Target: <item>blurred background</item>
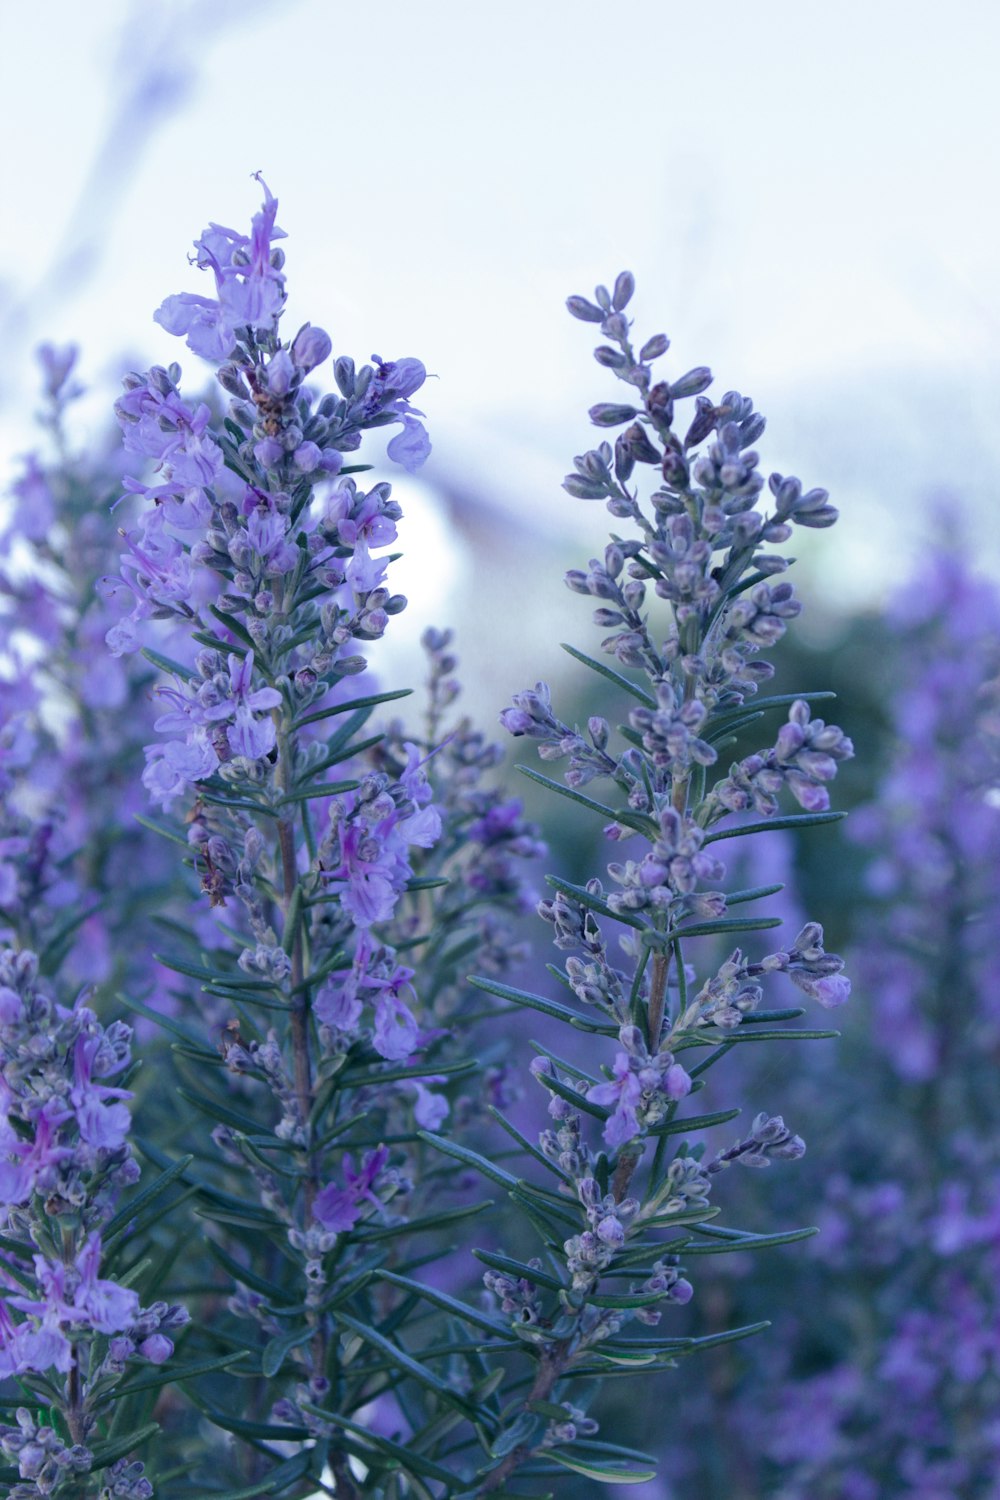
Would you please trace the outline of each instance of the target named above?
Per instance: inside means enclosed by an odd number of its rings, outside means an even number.
[[[721,390],[747,391],[769,419],[762,464],[829,487],[844,516],[813,570],[811,548],[800,549],[799,588],[811,597],[803,632],[834,641],[845,611],[878,602],[927,541],[927,500],[943,490],[962,495],[983,561],[1000,567],[1000,531],[989,520],[1000,433],[997,179],[1000,145],[994,84],[1000,11],[985,0],[952,4],[846,1],[837,7],[773,0],[761,7],[636,0],[610,9],[596,0],[510,0],[501,7],[387,0],[375,7],[324,0],[161,0],[98,0],[91,5],[0,6],[0,105],[6,233],[0,253],[0,464],[26,448],[36,385],[29,350],[40,337],[80,342],[94,420],[109,406],[123,364],[181,359],[190,389],[200,361],[150,321],[168,292],[205,290],[184,257],[209,219],[244,228],[261,195],[249,174],[260,169],[278,198],[287,241],[291,325],[308,319],[329,329],[337,353],[420,356],[435,375],[425,394],[435,450],[419,481],[396,485],[410,519],[396,585],[412,597],[411,641],[425,622],[455,623],[476,707],[492,711],[511,690],[560,669],[552,640],[591,629],[558,580],[600,545],[605,518],[559,489],[572,455],[591,443],[586,407],[615,393],[613,376],[591,364],[589,331],[566,316],[563,299],[631,267],[640,287],[633,305],[641,330],[671,335],[665,374],[709,363]],[[502,664],[491,653],[499,629],[506,641]]]

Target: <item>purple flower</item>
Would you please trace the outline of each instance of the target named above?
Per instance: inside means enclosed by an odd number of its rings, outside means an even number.
[[[425,462],[431,451],[431,444],[426,430],[421,422],[407,415],[403,420],[402,430],[391,439],[387,447],[387,456],[394,462],[399,463],[408,473],[415,473]]]
[[[253,219],[250,237],[212,223],[196,243],[198,266],[214,271],[217,299],[186,293],[167,297],[153,317],[168,333],[185,336],[189,347],[203,357],[216,362],[226,359],[235,346],[238,330],[247,326],[259,333],[272,333],[285,301],[284,276],[272,261],[271,241],[284,236],[275,226],[277,201],[260,178],[265,194],[263,207]]]
[[[801,978],[797,981],[800,988],[825,1008],[832,1009],[846,1003],[851,993],[851,982],[845,975],[839,974],[828,976],[821,976],[809,982]]]
[[[154,1333],[142,1341],[138,1346],[138,1351],[140,1355],[155,1365],[162,1364],[171,1357],[174,1351],[174,1344],[170,1339],[160,1333]]]
[[[4,1378],[34,1372],[43,1374],[53,1369],[63,1373],[69,1371],[72,1361],[72,1346],[60,1329],[50,1323],[36,1324],[30,1321],[15,1325],[7,1312],[4,1302],[0,1299],[0,1377]]]
[[[639,1133],[640,1127],[637,1112],[642,1096],[642,1085],[632,1066],[632,1060],[627,1052],[622,1051],[616,1054],[613,1070],[613,1081],[592,1086],[586,1094],[587,1100],[614,1110],[604,1127],[604,1139],[609,1146],[617,1148],[625,1144]]]
[[[268,754],[275,744],[276,728],[272,718],[255,718],[255,712],[269,710],[281,704],[281,693],[276,689],[268,687],[252,688],[254,652],[249,650],[243,658],[231,653],[229,661],[231,696],[227,703],[207,712],[206,717],[212,719],[232,716],[234,722],[227,730],[227,738],[234,753],[253,759],[258,759]]]
[[[291,357],[297,367],[305,373],[324,363],[332,354],[332,344],[329,336],[324,330],[314,327],[307,323],[300,330],[291,346]]]
[[[375,999],[375,1026],[373,1036],[373,1043],[377,1051],[387,1060],[400,1060],[409,1056],[417,1049],[420,1033],[416,1020],[408,1007],[400,998],[396,988],[388,987]],[[401,970],[402,974],[409,976],[413,971]]]
[[[205,733],[196,729],[186,741],[174,741],[146,746],[144,751],[147,763],[141,779],[153,799],[167,809],[174,798],[185,793],[188,786],[208,778],[219,768],[219,758]]]
[[[415,1090],[414,1115],[416,1123],[424,1130],[437,1131],[449,1114],[449,1103],[443,1095],[431,1091],[420,1080],[410,1080],[410,1086]],[[427,1082],[444,1083],[444,1076],[436,1075],[428,1078]]]
[[[388,1148],[381,1146],[365,1155],[360,1172],[355,1172],[351,1153],[345,1153],[343,1160],[344,1188],[337,1188],[331,1183],[317,1195],[313,1207],[314,1218],[327,1230],[338,1233],[350,1230],[361,1216],[365,1203],[379,1212],[381,1204],[374,1191],[375,1185],[388,1160]]]

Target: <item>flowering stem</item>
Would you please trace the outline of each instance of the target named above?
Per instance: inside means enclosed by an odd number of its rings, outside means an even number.
[[[531,1390],[525,1400],[524,1406],[527,1410],[532,1402],[548,1400],[555,1386],[564,1373],[570,1360],[568,1341],[555,1345],[551,1355],[543,1355]],[[481,1496],[503,1490],[506,1480],[524,1463],[532,1457],[534,1451],[528,1444],[520,1444],[504,1457],[501,1463],[487,1478],[476,1494]]]
[[[670,961],[670,953],[657,953],[653,959],[650,986],[650,994],[648,1016],[648,1038],[650,1051],[655,1053],[659,1046],[664,1016]]]
[[[633,1176],[641,1158],[641,1150],[635,1150],[620,1156],[610,1184],[612,1197],[616,1203],[621,1203],[625,1197]]]
[[[308,1024],[308,1000],[305,990],[301,988],[304,977],[304,962],[302,934],[299,930],[295,935],[290,956],[292,984],[294,993],[291,1011],[291,1022],[295,1087],[300,1114],[304,1129],[308,1121],[312,1100],[312,1084]],[[283,881],[283,906],[286,922],[289,916],[298,881],[293,827],[290,821],[282,819],[278,825],[278,832]]]
[[[309,997],[303,983],[305,976],[304,948],[301,922],[297,922],[290,954],[292,989],[292,1004],[290,1017],[295,1091],[303,1130],[307,1130],[312,1106],[312,1073],[309,1034]],[[293,904],[299,882],[293,817],[278,820],[278,837],[283,887],[282,906],[285,923],[293,916]],[[278,735],[276,785],[285,796],[290,792],[293,752],[290,723],[287,714]],[[309,1172],[305,1187],[307,1216],[318,1188],[318,1165],[310,1148],[309,1155]]]
[[[319,1188],[320,1165],[318,1154],[314,1151],[310,1125],[313,1097],[309,1028],[309,998],[305,984],[305,960],[302,922],[295,917],[294,906],[299,884],[294,826],[291,817],[278,820],[278,838],[282,872],[282,905],[285,922],[297,921],[290,954],[292,989],[292,1004],[290,1016],[294,1084],[307,1158],[307,1170],[303,1185],[303,1221],[307,1227]],[[290,790],[293,755],[290,722],[286,714],[277,738],[278,753],[276,783],[286,796]],[[359,1497],[347,1468],[346,1456],[335,1451],[328,1457],[337,1479],[337,1489],[352,1500]],[[327,1359],[327,1344],[322,1317],[318,1317],[311,1345],[314,1372],[317,1377],[324,1375]]]
[[[74,1343],[72,1347],[71,1360],[67,1383],[67,1405],[64,1414],[73,1444],[81,1444],[85,1443],[86,1427],[81,1401],[81,1392],[79,1362],[79,1345]]]
[[[329,1455],[328,1463],[335,1479],[335,1492],[338,1497],[344,1496],[344,1500],[363,1500],[363,1496],[350,1470],[346,1454],[336,1450]]]

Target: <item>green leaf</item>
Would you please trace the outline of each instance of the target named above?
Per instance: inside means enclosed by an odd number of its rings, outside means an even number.
[[[296,882],[286,911],[282,933],[282,948],[286,955],[291,955],[294,947],[303,912],[303,894],[301,882]]]
[[[707,832],[704,841],[706,845],[718,840],[754,834],[765,831],[786,830],[809,826],[839,822],[848,815],[844,811],[828,811],[826,812],[792,814],[777,816],[754,823]]]
[[[327,756],[318,763],[309,767],[309,776],[313,778],[343,761],[363,754],[381,742],[385,735],[380,733],[350,744],[346,738],[335,745],[335,741],[340,741],[339,735],[330,741]],[[328,795],[336,794],[336,787],[331,786]]]
[[[182,1366],[171,1364],[142,1377],[127,1385],[116,1388],[113,1394],[114,1400],[156,1388],[169,1383],[180,1384],[201,1375],[219,1371],[233,1365],[245,1357],[241,1352]]]
[[[475,1258],[488,1267],[516,1278],[524,1278],[536,1285],[555,1291],[565,1290],[564,1284],[555,1277],[539,1268],[533,1268],[522,1262],[506,1255],[474,1248],[472,1252]],[[505,1327],[503,1332],[508,1333],[510,1328]]]
[[[233,1257],[213,1238],[209,1237],[206,1242],[208,1250],[215,1260],[227,1271],[234,1281],[241,1283],[279,1305],[292,1303],[294,1294],[286,1291],[276,1284],[243,1265]]]
[[[252,1500],[252,1497],[273,1493],[277,1490],[283,1489],[310,1471],[313,1455],[312,1450],[306,1450],[275,1466],[265,1478],[248,1486],[222,1492],[210,1491],[202,1500]]]
[[[575,1456],[573,1451],[549,1448],[544,1451],[546,1460],[554,1462],[569,1470],[602,1484],[637,1484],[646,1482],[656,1477],[656,1469],[627,1467],[612,1460],[602,1461],[596,1459],[588,1460],[580,1456]]]
[[[719,1124],[725,1123],[737,1117],[741,1112],[740,1108],[735,1107],[711,1113],[683,1118],[675,1118],[657,1125],[648,1127],[647,1134],[652,1137],[691,1133],[706,1129]]]
[[[727,1330],[720,1333],[693,1338],[689,1340],[686,1347],[676,1351],[680,1356],[754,1336],[768,1329],[771,1325],[769,1319],[752,1324]]]
[[[151,648],[143,647],[140,653],[144,658],[160,671],[166,674],[175,676],[185,681],[191,681],[196,674],[191,668],[185,666],[173,659]]]
[[[308,725],[336,715],[376,706],[412,695],[412,689],[398,689],[338,703],[297,718],[293,723],[292,730],[298,730]]]
[[[628,807],[615,809],[540,773],[529,767],[518,763],[516,770],[538,784],[614,822],[623,824],[649,836],[655,836],[660,831],[651,819],[631,811]]]
[[[148,817],[138,814],[133,814],[133,820],[145,828],[178,845],[189,855],[191,854],[191,847],[183,836],[166,826]]]
[[[551,1161],[498,1110],[493,1105],[487,1105],[487,1111],[494,1119],[518,1144],[524,1152],[531,1156],[548,1170],[558,1175],[569,1184],[573,1181],[570,1175],[555,1162]]]
[[[545,877],[547,883],[557,890],[569,895],[581,905],[590,910],[641,931],[649,930],[647,923],[630,913],[617,913],[602,899],[591,894],[586,888],[551,874]]]
[[[510,1334],[508,1326],[476,1309],[465,1304],[445,1293],[394,1272],[377,1269],[374,1274],[378,1279],[387,1281],[427,1301],[464,1322],[483,1329],[500,1337],[506,1337]]]
[[[287,1356],[295,1349],[306,1343],[313,1337],[314,1329],[308,1325],[285,1334],[273,1337],[264,1348],[261,1360],[262,1374],[269,1380],[278,1374]]]
[[[276,819],[279,815],[277,811],[269,806],[251,798],[244,791],[242,795],[228,786],[225,791],[216,791],[202,784],[199,793],[201,800],[230,809],[251,811],[257,815]]]
[[[564,1421],[572,1415],[566,1406],[545,1400],[529,1400],[525,1403],[528,1410],[538,1415],[544,1416],[551,1420]]]
[[[228,1105],[181,1085],[176,1091],[182,1098],[191,1103],[200,1111],[235,1130],[250,1134],[259,1130],[260,1121],[235,1110]]]
[[[216,1409],[209,1404],[196,1388],[185,1389],[185,1394],[192,1404],[222,1430],[256,1441],[278,1440],[301,1441],[311,1435],[308,1428],[255,1422]]]
[[[752,1025],[777,1022],[797,1019],[806,1013],[804,1005],[779,1009],[755,1011],[744,1015],[740,1025]]]
[[[419,1130],[417,1136],[443,1153],[474,1169],[508,1191],[512,1191],[518,1184],[518,1179],[476,1152],[448,1138],[444,1138],[427,1131]]]
[[[372,1431],[370,1427],[358,1424],[340,1414],[328,1412],[308,1402],[302,1402],[303,1409],[322,1418],[363,1439],[364,1447],[360,1442],[351,1450],[371,1462],[372,1449],[396,1461],[404,1471],[411,1470],[453,1487],[460,1482],[458,1476],[421,1454],[416,1453],[412,1446],[402,1446]]]
[[[243,642],[248,649],[255,650],[255,644],[252,637],[244,625],[234,616],[213,604],[209,606],[211,612],[238,640]],[[218,649],[231,649],[228,645],[224,646],[220,642]]]
[[[461,1410],[470,1417],[475,1415],[475,1407],[452,1386],[421,1364],[403,1349],[373,1328],[354,1318],[341,1310],[337,1315],[337,1321],[386,1354],[394,1366],[404,1372],[420,1384],[433,1391],[448,1404]]]
[[[645,705],[653,709],[658,707],[656,699],[639,684],[630,680],[607,665],[587,655],[567,643],[561,643],[561,648],[574,658],[637,699]]]
[[[89,908],[74,915],[56,929],[39,954],[39,960],[44,970],[49,961],[55,960],[60,954],[60,950],[70,937],[91,917],[100,911],[104,903],[98,902]],[[61,954],[59,962],[65,955]]]
[[[722,1209],[718,1206],[679,1211],[675,1213],[659,1213],[654,1216],[642,1220],[644,1227],[672,1229],[678,1227],[700,1224],[718,1216]]]
[[[782,925],[783,919],[776,917],[748,917],[722,918],[695,923],[677,928],[669,935],[671,939],[684,939],[689,937],[726,934],[732,932],[766,930]]]
[[[700,1245],[691,1242],[685,1247],[684,1254],[704,1254],[723,1253],[734,1250],[754,1250],[774,1247],[811,1238],[820,1232],[817,1227],[807,1227],[790,1231],[761,1234],[732,1230],[706,1224],[696,1226],[696,1232],[718,1240],[718,1244]]]
[[[274,990],[276,985],[270,980],[256,980],[244,975],[243,971],[235,968],[225,971],[213,970],[202,964],[172,956],[153,953],[154,960],[170,970],[192,978],[195,978],[239,992],[243,991],[252,992],[259,990]]]
[[[213,1204],[238,1216],[231,1221],[277,1229],[283,1232],[281,1221],[274,1215],[263,1209],[258,1209],[248,1200],[220,1191],[207,1182],[182,1174],[181,1179],[197,1190],[199,1194]],[[163,1170],[174,1165],[166,1155],[150,1141],[136,1136],[136,1143],[143,1155]]]
[[[517,1006],[531,1008],[563,1021],[580,1030],[607,1036],[618,1036],[619,1026],[594,1022],[556,1001],[521,990],[482,976],[468,975],[468,982]]]
[[[737,717],[729,718],[719,725],[713,724],[702,733],[702,737],[720,753],[724,750],[736,744],[739,735],[754,724],[763,719],[764,715],[762,711],[751,708]]]
[[[837,696],[835,692],[828,690],[821,691],[775,695],[749,698],[745,704],[731,710],[720,713],[711,720],[713,728],[729,719],[734,719],[749,711],[761,714],[765,711],[776,707],[789,706],[793,703],[800,700],[812,703],[827,700],[835,700]]]
[[[573,1087],[562,1080],[555,1073],[548,1073],[540,1080],[548,1091],[562,1098],[572,1104],[573,1108],[606,1122],[612,1113],[610,1109],[587,1099],[586,1095],[580,1093]]]
[[[33,1244],[15,1239],[5,1235],[0,1235],[0,1249],[20,1259],[31,1260],[37,1251],[37,1247]]]
[[[103,1244],[106,1252],[112,1238],[135,1218],[140,1211],[153,1202],[176,1180],[182,1176],[195,1157],[189,1154],[180,1158],[164,1171],[150,1184],[135,1195],[115,1214],[102,1231]]]
[[[779,883],[771,885],[749,888],[726,894],[725,898],[727,907],[768,897],[778,894],[785,889],[784,884]]]
[[[626,1368],[640,1368],[654,1362],[658,1356],[654,1351],[644,1350],[613,1352],[608,1345],[604,1343],[598,1351],[602,1357],[610,1360],[613,1364]]]
[[[652,1305],[663,1300],[663,1292],[637,1292],[614,1294],[609,1293],[595,1294],[589,1294],[587,1298],[588,1304],[611,1309],[630,1309]]]
[[[834,1030],[818,1030],[794,1028],[778,1028],[770,1030],[754,1028],[744,1032],[742,1025],[731,1031],[720,1031],[718,1040],[726,1045],[742,1043],[787,1040],[804,1040],[837,1039],[841,1034]],[[716,1039],[703,1033],[695,1045],[713,1044]],[[683,1048],[683,1042],[678,1042],[678,1048]]]
[[[333,797],[356,789],[360,784],[355,778],[332,783],[308,784],[301,785],[281,798],[278,804],[279,808],[327,797]],[[328,759],[320,764],[309,768],[308,774],[311,782],[316,773],[329,767],[333,763]]]
[[[152,1422],[134,1431],[103,1446],[99,1445],[95,1446],[93,1468],[95,1470],[108,1467],[120,1458],[132,1453],[160,1430],[159,1423]]]
[[[543,1214],[547,1214],[574,1230],[580,1230],[580,1216],[578,1206],[574,1206],[570,1200],[559,1197],[521,1178],[511,1194],[513,1201],[523,1207],[532,1206]],[[553,1238],[555,1232],[550,1224],[548,1234],[549,1239]]]
[[[434,1064],[432,1069],[428,1063],[407,1067],[367,1070],[359,1072],[352,1072],[346,1069],[337,1076],[340,1088],[354,1088],[411,1078],[426,1078],[429,1070],[444,1076],[462,1076],[476,1071],[479,1065],[476,1060],[466,1060],[450,1064]]]
[[[352,1232],[354,1238],[367,1242],[396,1237],[401,1234],[409,1236],[429,1230],[437,1230],[449,1224],[459,1222],[489,1210],[494,1206],[493,1201],[488,1199],[468,1206],[436,1212],[388,1226],[369,1227],[371,1222],[360,1225]]]

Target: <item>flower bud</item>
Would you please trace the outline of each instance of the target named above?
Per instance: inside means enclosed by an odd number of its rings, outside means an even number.
[[[332,351],[332,343],[328,334],[322,329],[313,327],[307,323],[296,336],[291,348],[291,357],[297,367],[305,373],[324,363],[329,357]]]
[[[266,376],[268,388],[271,394],[278,396],[285,396],[294,384],[296,373],[287,350],[281,348],[272,358],[266,368]]]

